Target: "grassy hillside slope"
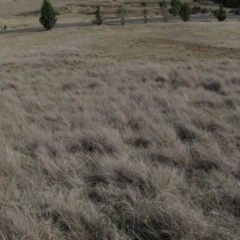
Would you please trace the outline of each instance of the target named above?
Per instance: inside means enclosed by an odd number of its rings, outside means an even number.
[[[142,17],[143,6],[140,4],[142,1],[129,0],[129,1],[118,0],[112,1],[94,0],[96,1],[78,0],[51,0],[53,7],[59,10],[60,14],[58,17],[57,24],[66,23],[93,22],[92,21],[94,18],[94,13],[96,9],[96,5],[99,4],[101,7],[101,11],[106,19],[118,18],[117,11],[120,4],[124,2],[126,6],[127,11],[126,18]],[[39,22],[40,10],[42,1],[36,0],[28,1],[30,0],[6,0],[0,2],[0,31],[6,25],[8,29],[15,28],[36,27],[40,27],[41,25]],[[144,1],[147,3],[148,15],[152,17],[158,16],[162,14],[162,10],[159,6],[160,1]],[[208,9],[209,14],[213,8],[214,10],[219,6],[210,2],[201,3],[201,7]],[[184,1],[190,2],[193,7],[200,4],[196,3],[191,0]],[[170,1],[166,1],[168,2],[168,6],[170,9]]]
[[[228,22],[221,24],[217,23],[178,23],[116,26],[58,29],[28,33],[0,35],[0,110],[1,114],[0,123],[0,239],[45,239],[98,240],[103,239],[120,240],[135,239],[149,240],[169,239],[174,240],[185,239],[221,239],[238,240],[240,235],[240,93],[240,46],[235,34],[240,22]]]

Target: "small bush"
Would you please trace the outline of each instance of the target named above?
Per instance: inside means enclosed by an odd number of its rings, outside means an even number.
[[[121,19],[121,25],[124,25],[125,23],[125,16],[127,12],[127,11],[124,5],[122,4],[121,4],[118,9],[117,12],[117,13]]]
[[[56,16],[60,15],[60,13],[59,9],[55,8],[54,7],[54,12],[56,15]]]
[[[162,9],[163,21],[166,22],[168,21],[168,11],[167,7],[163,7]]]
[[[181,8],[183,4],[182,3],[180,0],[172,0],[171,2],[171,6],[172,6],[170,10],[169,8],[169,12],[174,16],[177,16],[178,15]]]
[[[182,7],[183,4],[182,3],[180,0],[172,0],[171,2],[171,6],[174,7],[178,6],[181,7]]]
[[[240,8],[236,8],[238,9],[233,9],[233,13],[236,15],[240,15]]]
[[[167,3],[166,0],[162,0],[159,4],[159,8],[160,7],[162,8],[167,7]]]
[[[95,20],[92,21],[93,24],[101,25],[103,22],[103,14],[101,14],[100,6],[99,5],[96,7],[96,11],[94,12],[95,16]]]
[[[190,20],[191,16],[192,9],[191,8],[189,4],[188,3],[184,3],[181,8],[179,12],[180,18],[185,22]]]
[[[142,12],[144,19],[144,20],[145,25],[148,21],[148,11],[145,7]]]
[[[194,6],[192,9],[192,14],[197,14],[201,12],[201,7],[199,6]]]
[[[207,14],[209,11],[209,9],[207,8],[202,8],[201,13],[203,14]]]
[[[169,13],[173,14],[171,15],[173,16],[177,16],[179,14],[180,8],[176,7],[173,7],[169,9]]]
[[[224,21],[226,18],[227,17],[226,10],[225,11],[222,5],[220,5],[220,7],[217,11],[216,9],[214,16],[215,14],[215,16],[218,20],[219,21]]]

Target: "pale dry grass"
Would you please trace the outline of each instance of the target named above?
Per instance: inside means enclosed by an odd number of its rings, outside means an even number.
[[[232,28],[239,28],[239,22],[223,25],[212,23],[185,25],[163,24],[137,25],[122,27],[106,27],[74,28],[32,33],[0,35],[0,70],[1,74],[0,91],[0,150],[0,239],[122,239],[169,239],[173,240],[186,239],[240,239],[240,184],[239,157],[240,135],[240,91],[239,44],[232,36]],[[199,30],[208,32],[229,29],[225,37],[213,39],[218,45],[222,41],[234,44],[235,55],[225,47],[213,48],[212,35],[207,36],[205,40],[197,41],[197,37],[191,37]],[[207,43],[209,51],[214,50],[216,55],[209,58],[208,51],[199,53],[192,49],[190,57],[186,48],[190,44],[204,49]],[[187,32],[176,41],[174,37],[181,28]],[[173,47],[161,52],[168,43]],[[112,37],[116,36],[115,49]],[[119,58],[111,58],[117,52]],[[132,32],[135,28],[135,39]]]
[[[15,14],[31,12],[34,11],[39,10],[43,0],[2,0],[0,2],[0,16],[7,16]],[[108,5],[111,4],[114,6],[118,4],[127,1],[119,0],[112,0],[108,1],[98,0],[51,0],[52,5],[58,8],[64,7],[65,6],[69,6],[70,11],[75,6],[82,5],[80,6],[88,5],[90,6],[98,4]],[[136,2],[139,6],[139,2],[134,0],[130,0],[126,2]],[[148,0],[144,2],[149,2]]]
[[[35,16],[29,15],[25,16],[15,16],[5,17],[0,18],[0,27],[7,25],[8,29],[21,28],[27,28],[38,27],[42,27],[42,26],[39,21],[39,15]],[[87,22],[91,22],[91,21],[93,18],[93,16],[88,16],[80,14],[73,13],[71,14],[62,14],[57,17],[57,24],[66,24]]]

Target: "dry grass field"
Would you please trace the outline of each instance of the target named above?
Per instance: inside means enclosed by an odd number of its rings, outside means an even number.
[[[97,26],[77,28],[57,29],[36,32],[0,34],[0,110],[1,114],[0,123],[0,239],[7,240],[133,240],[238,240],[240,235],[240,45],[238,37],[240,21],[220,23],[216,22],[202,23],[171,23],[141,24],[121,26]]]
[[[73,10],[78,7],[85,9],[86,6],[90,7],[95,6],[98,4],[102,5],[104,7],[109,8],[113,8],[117,6],[119,6],[120,3],[125,2],[130,3],[132,2],[131,6],[135,7],[141,5],[138,3],[142,1],[132,0],[125,1],[123,0],[111,0],[107,1],[101,0],[51,0],[52,5],[57,8],[66,7],[69,11]],[[1,0],[0,3],[0,15],[4,15],[4,16],[22,13],[32,12],[33,11],[39,10],[42,3],[42,0]],[[160,0],[155,2],[157,3],[155,4],[151,4],[156,7],[158,6],[157,2],[160,2]],[[152,2],[147,0],[146,0],[145,2]]]

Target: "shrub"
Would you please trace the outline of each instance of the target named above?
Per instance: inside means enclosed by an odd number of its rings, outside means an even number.
[[[168,11],[174,16],[178,15],[181,8],[183,4],[182,3],[180,0],[172,0],[171,2],[171,6],[172,6],[170,10]]]
[[[60,15],[60,13],[59,9],[55,8],[54,7],[54,11],[56,15],[56,16]]]
[[[166,22],[168,21],[168,10],[166,6],[164,7],[162,7],[162,9],[163,21]]]
[[[41,14],[39,20],[39,22],[43,25],[46,30],[49,30],[53,28],[56,23],[57,20],[56,15],[57,15],[56,11],[52,6],[49,0],[43,0],[42,6],[41,9]]]
[[[184,3],[181,8],[179,12],[180,18],[185,22],[190,20],[191,16],[192,9],[191,8],[189,4],[188,3]]]
[[[238,9],[233,9],[233,13],[236,15],[240,15],[240,8],[236,8]]]
[[[121,4],[118,9],[117,12],[118,16],[119,15],[121,19],[121,25],[124,25],[125,23],[125,16],[127,12],[125,6],[122,4]]]
[[[220,7],[217,11],[216,9],[214,16],[215,14],[215,16],[218,20],[219,21],[224,21],[225,20],[227,16],[226,12],[221,4]]]
[[[146,2],[142,2],[140,5],[144,7],[146,7]]]
[[[201,13],[203,14],[207,14],[209,11],[209,9],[207,8],[202,8]]]
[[[179,14],[179,10],[181,10],[177,7],[173,7],[169,9],[169,13],[173,14],[171,15],[173,16],[177,16]]]
[[[145,25],[148,21],[148,11],[145,7],[142,12],[144,19],[144,20]]]
[[[171,6],[174,7],[178,6],[181,7],[182,7],[183,4],[182,3],[180,0],[172,0],[171,2]]]
[[[201,7],[199,6],[194,6],[192,9],[192,14],[196,14],[201,12]]]
[[[159,8],[160,7],[162,8],[167,7],[167,3],[166,0],[162,0],[159,4]]]
[[[95,20],[92,21],[93,24],[101,25],[103,22],[103,14],[101,14],[100,6],[98,5],[97,5],[95,13],[94,11],[95,16]]]

